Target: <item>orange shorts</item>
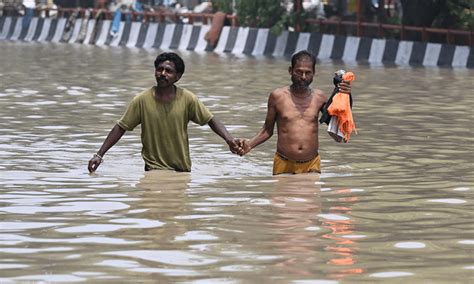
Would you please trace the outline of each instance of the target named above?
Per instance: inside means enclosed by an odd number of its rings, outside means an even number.
[[[280,154],[280,153],[276,152],[274,156],[273,171],[273,175],[276,175],[286,173],[294,174],[309,173],[321,173],[320,164],[320,157],[318,153],[313,159],[306,161],[297,161],[291,160]]]

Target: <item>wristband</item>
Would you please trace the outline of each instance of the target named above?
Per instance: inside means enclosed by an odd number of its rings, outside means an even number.
[[[101,163],[105,160],[101,157],[103,156],[101,156],[96,153],[92,156],[95,158],[95,157],[99,158]]]

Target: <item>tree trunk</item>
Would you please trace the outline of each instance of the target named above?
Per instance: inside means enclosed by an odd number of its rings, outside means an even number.
[[[297,20],[296,18],[295,29],[296,32],[300,32],[301,30],[301,22],[300,24],[301,16],[301,12],[303,11],[302,0],[294,0],[294,10],[296,14]]]

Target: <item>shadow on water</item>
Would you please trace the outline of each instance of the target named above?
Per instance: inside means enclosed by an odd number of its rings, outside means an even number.
[[[29,281],[64,282],[90,281],[143,282],[289,282],[302,283],[399,282],[462,283],[473,277],[472,249],[474,245],[472,219],[473,188],[472,115],[472,70],[354,65],[342,62],[318,62],[314,87],[331,92],[333,71],[343,68],[355,72],[354,95],[354,112],[358,133],[346,144],[336,144],[326,135],[324,125],[320,130],[322,175],[271,176],[276,135],[244,157],[235,157],[209,127],[190,124],[189,132],[193,165],[191,173],[143,172],[139,129],[125,135],[109,153],[96,174],[88,175],[86,165],[132,97],[153,82],[153,62],[158,50],[111,48],[92,46],[1,42],[0,97],[0,282]],[[271,90],[288,82],[288,61],[278,58],[260,58],[181,52],[187,65],[180,85],[194,91],[216,116],[223,121],[235,137],[252,137],[263,124],[268,96]]]

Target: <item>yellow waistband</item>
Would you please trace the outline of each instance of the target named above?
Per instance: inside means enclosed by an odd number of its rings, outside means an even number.
[[[319,155],[318,153],[312,158],[308,160],[293,160],[289,159],[280,153],[278,152],[276,152],[276,155],[283,160],[292,162],[297,163],[307,163],[311,161]]]

